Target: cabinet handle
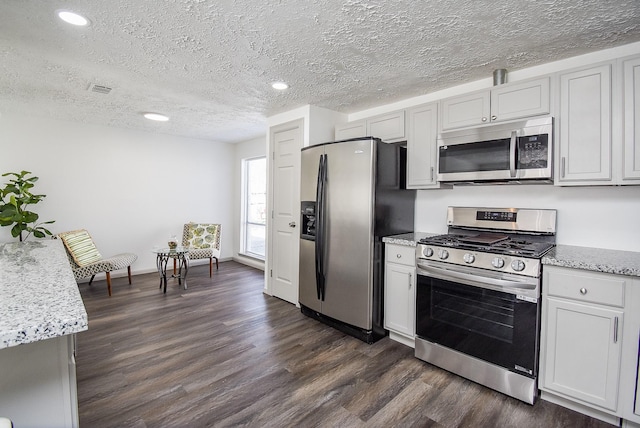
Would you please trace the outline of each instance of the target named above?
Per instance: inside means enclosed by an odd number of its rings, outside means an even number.
[[[487,120],[486,116],[485,118],[484,116],[482,119],[482,122],[486,122]]]
[[[492,122],[493,121],[497,120],[497,116],[493,115],[491,117]]]
[[[412,285],[412,273],[408,273],[409,285],[409,289],[411,289]]]
[[[564,178],[565,176],[565,157],[562,157],[561,160],[561,177]]]
[[[583,287],[584,288],[582,288],[579,290],[582,295],[586,295],[587,293],[587,289]]]
[[[430,179],[433,183],[434,177],[434,169],[433,165],[430,169],[430,177],[431,177]]]
[[[401,254],[397,253],[396,256],[399,260],[402,256]]]
[[[616,343],[617,343],[618,339],[618,327],[619,321],[618,317],[615,317],[614,320],[614,333],[613,342]]]

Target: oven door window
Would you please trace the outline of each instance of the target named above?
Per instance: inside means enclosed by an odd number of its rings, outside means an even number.
[[[477,172],[484,171],[501,171],[510,169],[510,161],[509,157],[510,147],[510,138],[502,139],[444,146],[439,147],[439,173],[446,173]]]
[[[492,363],[518,373],[532,377],[537,376],[537,339],[539,312],[537,304],[518,299],[515,295],[418,275],[417,297],[416,334],[424,339]]]

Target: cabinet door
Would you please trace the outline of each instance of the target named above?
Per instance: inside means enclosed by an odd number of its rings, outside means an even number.
[[[400,141],[405,139],[405,111],[399,111],[384,115],[372,118],[367,120],[367,134],[370,136],[376,137],[386,142]]]
[[[624,62],[624,92],[623,90],[624,102],[624,165],[623,180],[640,180],[640,58],[635,59]]]
[[[490,106],[490,94],[488,90],[482,92],[460,96],[447,99],[441,101],[442,122],[441,125],[442,131],[452,129],[481,124],[489,122]]]
[[[491,121],[501,121],[546,114],[550,113],[550,80],[549,77],[523,83],[499,86],[491,91]]]
[[[544,375],[541,388],[589,403],[611,411],[616,411],[619,379],[623,312],[602,307],[577,303],[548,297],[544,302],[547,306],[547,315],[545,335]]]
[[[6,417],[12,420],[15,427],[78,427],[77,392],[73,339],[71,334],[7,348],[0,350],[0,416]]]
[[[560,151],[559,174],[558,183],[563,184],[574,182],[597,181],[607,184],[611,181],[611,65],[605,65],[593,68],[560,75],[560,113],[559,122],[560,134],[559,143]]]
[[[430,104],[408,110],[407,163],[407,188],[427,188],[436,186],[437,136],[437,104]]]
[[[384,326],[386,328],[413,338],[415,326],[415,268],[394,263],[387,263],[385,267],[385,293]]]
[[[364,120],[360,120],[344,124],[336,125],[335,130],[335,140],[337,141],[349,139],[363,137],[367,136],[366,126],[366,122]]]

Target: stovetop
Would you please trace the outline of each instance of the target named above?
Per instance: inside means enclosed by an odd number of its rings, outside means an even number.
[[[497,233],[480,232],[473,234],[463,234],[451,233],[424,238],[418,244],[455,248],[459,249],[498,254],[502,254],[532,258],[540,258],[554,247],[554,243],[538,239],[524,235],[512,235]]]
[[[507,274],[516,274],[539,278],[541,271],[541,259],[555,244],[556,211],[544,209],[448,207],[447,212],[448,233],[425,238],[419,241],[416,252],[417,268],[436,265],[463,266],[466,270],[479,268],[478,275],[485,270]]]

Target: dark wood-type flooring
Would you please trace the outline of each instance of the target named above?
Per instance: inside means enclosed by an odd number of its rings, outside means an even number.
[[[210,280],[207,266],[194,266],[188,272],[188,290],[181,289],[175,279],[170,280],[166,296],[159,289],[158,274],[137,275],[129,286],[126,278],[114,278],[112,298],[108,297],[105,281],[79,285],[89,317],[89,330],[78,334],[77,374],[80,427],[193,427],[216,426],[291,427],[612,427],[604,423],[541,400],[530,406],[415,359],[413,349],[386,338],[370,346],[302,315],[295,306],[263,293],[263,272],[232,262],[223,262]]]

